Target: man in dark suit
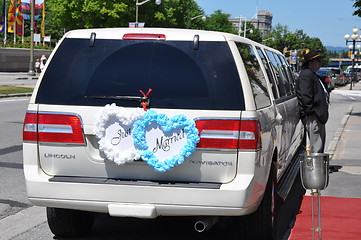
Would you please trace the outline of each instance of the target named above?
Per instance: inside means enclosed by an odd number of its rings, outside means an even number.
[[[296,83],[296,92],[299,104],[301,118],[310,139],[311,153],[320,153],[324,152],[326,132],[325,131],[325,125],[328,119],[329,115],[328,111],[329,99],[328,93],[321,79],[314,73],[319,70],[321,66],[321,56],[315,51],[311,51],[304,56],[304,62],[302,68],[303,68]]]

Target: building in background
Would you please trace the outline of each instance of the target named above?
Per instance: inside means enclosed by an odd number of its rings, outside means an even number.
[[[240,17],[236,18],[231,18],[229,19],[232,23],[235,28],[240,29],[240,27],[242,27],[244,22],[249,22],[253,24],[255,28],[259,29],[263,37],[267,35],[271,32],[272,28],[272,24],[273,14],[269,11],[265,10],[261,10],[257,12],[257,18],[244,18]]]

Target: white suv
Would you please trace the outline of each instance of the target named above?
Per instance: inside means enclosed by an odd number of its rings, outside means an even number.
[[[31,99],[24,122],[24,169],[29,200],[35,205],[47,206],[49,227],[56,236],[70,237],[84,234],[91,229],[94,216],[92,212],[108,213],[112,216],[121,217],[154,218],[161,216],[194,216],[213,221],[197,221],[195,227],[197,231],[202,231],[223,217],[231,217],[239,226],[233,230],[248,235],[248,239],[271,239],[275,197],[285,198],[298,172],[298,155],[302,148],[303,128],[299,119],[297,99],[295,95],[293,74],[284,58],[280,52],[239,36],[217,32],[175,29],[118,28],[77,30],[66,33],[49,58],[46,68],[40,77]]]

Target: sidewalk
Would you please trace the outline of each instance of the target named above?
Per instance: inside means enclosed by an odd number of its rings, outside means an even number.
[[[349,109],[345,109],[345,114],[336,132],[332,141],[328,147],[327,153],[333,153],[332,159],[330,162],[331,169],[330,176],[330,181],[328,187],[322,191],[322,196],[345,197],[361,198],[361,191],[360,187],[361,181],[361,103],[357,101],[353,101]],[[361,82],[359,82],[350,90],[355,94],[361,94]],[[344,90],[349,89],[349,86]]]
[[[26,73],[20,72],[13,72],[15,73],[9,72],[0,72],[0,86],[8,85],[9,86],[14,86],[23,87],[34,88],[39,77],[39,73],[34,76],[30,76]],[[31,96],[32,92],[28,93],[14,94],[4,95],[0,95],[0,98],[12,97]]]

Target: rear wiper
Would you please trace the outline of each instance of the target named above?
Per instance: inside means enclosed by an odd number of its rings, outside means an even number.
[[[148,99],[148,97],[132,96],[85,96],[85,98],[96,99],[103,99],[118,100],[122,100],[137,101],[141,102],[149,100]]]
[[[142,97],[138,96],[85,96],[85,98],[96,99],[102,99],[119,100],[138,101],[139,101],[142,108],[143,108],[145,112],[149,106],[150,100],[148,96],[152,93],[152,89],[150,88],[149,88],[147,93],[145,93],[141,90],[139,90],[142,95],[143,95]]]

